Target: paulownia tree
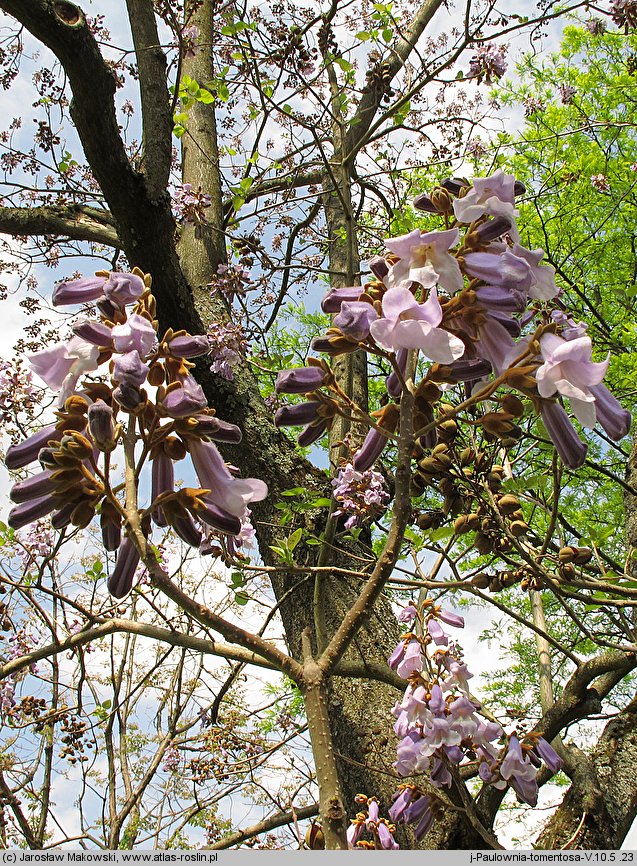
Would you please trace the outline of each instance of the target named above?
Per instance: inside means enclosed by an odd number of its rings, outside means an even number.
[[[562,518],[562,497],[587,450],[561,404],[566,398],[579,423],[604,431],[597,462],[605,466],[606,445],[628,433],[629,417],[601,382],[606,366],[558,293],[554,270],[520,240],[515,199],[531,194],[500,170],[486,180],[432,179],[466,149],[490,110],[480,88],[504,74],[507,38],[527,28],[535,38],[563,10],[542,2],[535,16],[485,3],[450,13],[436,0],[407,11],[396,4],[335,3],[323,10],[280,4],[252,9],[207,0],[179,5],[130,0],[117,11],[130,27],[130,47],[114,47],[106,26],[66,0],[1,0],[6,16],[3,84],[15,87],[38,42],[52,59],[33,73],[37,134],[29,145],[16,118],[4,133],[2,231],[16,239],[6,250],[31,291],[23,304],[41,316],[50,297],[37,268],[82,255],[98,260],[96,277],[67,272],[52,294],[53,305],[83,307],[68,339],[57,344],[46,319],[36,319],[19,345],[56,397],[47,423],[34,433],[38,404],[21,367],[7,370],[7,430],[14,435],[6,466],[20,472],[40,460],[41,471],[17,481],[6,536],[4,623],[12,648],[3,666],[5,723],[22,734],[23,754],[9,741],[0,778],[6,842],[38,847],[62,839],[113,848],[145,844],[188,844],[187,827],[204,826],[211,842],[223,847],[320,812],[322,831],[310,827],[308,845],[356,845],[415,845],[405,823],[429,846],[499,847],[493,826],[509,786],[526,805],[562,764],[572,786],[540,840],[544,846],[617,848],[635,816],[634,780],[628,770],[635,734],[627,679],[635,666],[632,614],[635,592],[622,538],[579,544],[583,533]],[[451,591],[491,604],[533,633],[535,646],[527,694],[540,696],[525,725],[478,707],[461,649],[440,623],[457,628],[463,621],[440,596]],[[88,765],[86,751],[104,745],[105,768],[85,769],[77,835],[64,831],[51,794],[62,740],[65,758]],[[266,821],[226,836],[218,802],[235,791],[259,789],[274,812]],[[246,666],[283,672],[287,683],[264,708],[239,686]],[[590,757],[563,732],[612,704],[618,707]],[[98,525],[112,561],[106,571],[89,536],[85,576],[73,572],[66,543]],[[265,758],[291,755],[306,726],[314,765],[306,768],[307,751],[294,752],[295,773],[273,792]],[[307,341],[286,332],[281,316],[311,289],[298,321],[316,328],[315,359],[305,364]],[[414,165],[428,161],[432,174],[412,213],[403,200]],[[164,533],[216,558],[221,580],[189,553],[163,552]],[[325,437],[333,479],[306,459],[307,448]],[[239,609],[268,599],[269,612],[254,626]],[[615,23],[632,28],[632,5],[614,5]],[[46,700],[25,691],[34,676],[48,682]],[[260,557],[245,558],[252,519]],[[47,516],[49,531],[24,536],[25,527]],[[296,447],[277,427],[304,426]],[[231,574],[233,608],[217,592]],[[265,631],[280,616],[285,644]],[[398,763],[389,709],[397,702]],[[208,670],[212,656],[232,663],[223,673]],[[108,659],[96,674],[90,648]],[[319,287],[331,328],[317,313]],[[396,621],[391,599],[409,602]],[[151,695],[154,719],[140,727]],[[97,788],[102,815],[90,815]]]

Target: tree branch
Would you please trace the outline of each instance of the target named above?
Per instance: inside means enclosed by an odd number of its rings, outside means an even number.
[[[281,812],[267,818],[243,830],[236,831],[204,849],[205,850],[220,850],[229,848],[257,835],[279,827],[287,825],[295,821],[313,817],[318,814],[319,808],[317,803],[297,809],[293,808],[285,812]]]
[[[80,205],[70,205],[66,206],[46,206],[33,208],[19,207],[0,207],[0,232],[11,236],[44,235],[60,235],[73,240],[92,242],[115,248],[122,246],[116,230],[111,223],[108,214],[100,210]]]
[[[128,13],[138,66],[142,113],[142,134],[143,168],[149,198],[154,202],[166,194],[172,156],[172,121],[170,101],[166,83],[166,57],[160,46],[152,0],[127,0]]]

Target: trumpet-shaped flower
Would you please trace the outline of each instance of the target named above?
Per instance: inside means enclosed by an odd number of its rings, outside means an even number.
[[[495,173],[488,178],[473,178],[473,187],[464,197],[454,200],[453,207],[456,218],[463,223],[470,223],[486,214],[496,216],[517,217],[519,212],[514,205],[514,195],[515,179],[513,175],[505,174],[501,169],[497,169]],[[517,230],[512,228],[510,234],[517,235]]]
[[[540,346],[544,362],[536,372],[538,391],[541,397],[548,398],[557,393],[569,398],[573,412],[583,426],[594,428],[596,422],[595,395],[590,389],[601,382],[608,366],[609,360],[597,363],[593,362],[591,357],[592,347],[590,338],[584,336],[571,340],[564,340],[556,335],[547,333],[540,340]]]
[[[114,326],[111,330],[115,351],[119,353],[125,353],[136,351],[143,357],[150,351],[156,340],[156,333],[149,320],[135,313],[130,315],[124,324]]]
[[[463,288],[463,279],[457,259],[447,251],[459,242],[459,231],[455,228],[446,231],[422,232],[417,229],[407,234],[386,241],[386,247],[395,255],[399,257],[399,261],[390,268],[387,278],[387,286],[395,287],[404,281],[416,281],[428,289],[438,283],[450,293],[454,294]]]
[[[241,518],[250,502],[263,500],[267,495],[268,488],[264,482],[258,479],[246,478],[234,478],[231,474],[221,455],[214,444],[194,439],[189,440],[189,448],[198,478],[203,488],[211,490],[210,499],[215,505],[232,515]]]
[[[28,356],[29,363],[33,371],[39,375],[52,391],[59,392],[59,405],[63,406],[65,401],[73,392],[80,376],[84,373],[96,370],[98,365],[99,348],[74,335],[67,343],[59,343]]]
[[[463,355],[465,349],[463,341],[437,326],[442,322],[442,311],[435,288],[431,289],[429,297],[426,302],[420,304],[408,288],[403,285],[388,290],[383,298],[382,305],[383,317],[372,323],[370,329],[371,335],[378,344],[389,350],[410,349],[420,349],[429,359],[447,365]]]

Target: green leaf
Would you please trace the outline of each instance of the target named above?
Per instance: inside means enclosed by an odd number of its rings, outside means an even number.
[[[302,528],[298,528],[288,537],[287,542],[287,547],[290,552],[294,551],[294,550],[300,541],[302,537],[303,532]]]
[[[244,591],[240,591],[234,594],[234,599],[236,603],[242,606],[246,605],[250,599],[249,595]]]

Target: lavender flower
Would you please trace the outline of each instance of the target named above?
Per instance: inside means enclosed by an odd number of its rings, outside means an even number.
[[[395,351],[401,348],[421,350],[425,356],[439,363],[450,363],[463,355],[465,350],[464,343],[459,339],[448,332],[438,327],[442,320],[442,312],[435,288],[431,289],[428,300],[420,305],[408,288],[400,286],[388,290],[382,300],[383,318],[379,319],[371,324],[371,335],[376,342],[384,348]]]
[[[210,327],[208,333],[208,339],[210,347],[210,353],[214,359],[210,370],[229,381],[233,381],[233,367],[237,365],[245,354],[247,342],[241,325],[215,322]]]
[[[437,283],[453,295],[463,288],[463,280],[457,259],[448,252],[452,247],[458,245],[460,231],[456,228],[446,231],[424,233],[419,230],[415,230],[408,234],[385,241],[386,247],[395,255],[399,257],[399,261],[390,267],[386,280],[387,285],[391,288],[398,286],[404,281],[414,281],[429,289]]]
[[[340,507],[333,514],[338,515],[350,515],[345,523],[345,528],[349,529],[355,526],[359,526],[371,519],[382,509],[389,498],[389,494],[385,491],[383,476],[371,469],[361,472],[356,471],[350,462],[340,467],[337,477],[332,480],[334,498]]]
[[[29,363],[32,369],[47,385],[53,392],[59,392],[58,405],[63,406],[68,396],[72,394],[81,375],[86,372],[92,372],[98,368],[99,348],[76,336],[66,343],[59,343],[28,356]]]
[[[502,77],[506,71],[507,65],[505,58],[507,50],[507,45],[496,46],[492,44],[480,46],[475,55],[471,58],[467,78],[476,78],[478,85],[484,81],[487,85],[491,85],[494,79],[496,80]]]
[[[456,218],[463,223],[470,223],[485,215],[509,217],[514,227],[514,218],[519,214],[514,204],[515,186],[515,179],[513,175],[505,174],[501,169],[497,169],[494,174],[486,178],[474,178],[472,182],[473,186],[463,197],[454,200],[453,207]]]
[[[200,186],[195,192],[191,184],[187,183],[176,188],[174,197],[175,207],[181,222],[187,224],[199,226],[206,223],[205,210],[211,206],[212,200],[209,194],[203,192]]]
[[[540,346],[544,362],[536,372],[538,391],[541,397],[547,398],[557,393],[569,398],[573,412],[583,426],[594,427],[596,422],[595,403],[595,396],[590,390],[591,386],[599,385],[608,367],[609,357],[604,362],[594,363],[591,358],[592,346],[590,338],[585,336],[567,341],[551,333],[545,333],[540,340]]]

